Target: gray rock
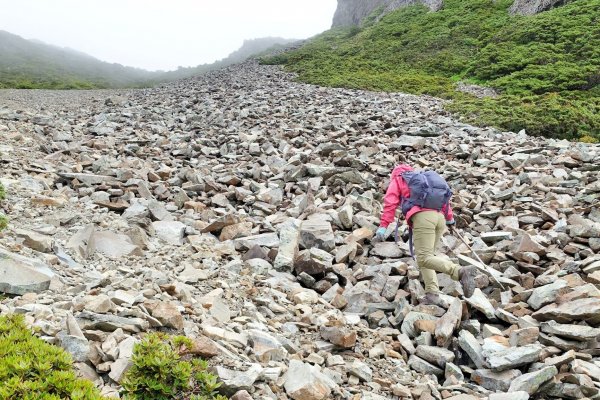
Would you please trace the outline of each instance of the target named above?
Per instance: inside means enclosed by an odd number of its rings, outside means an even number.
[[[128,370],[133,366],[133,362],[129,359],[125,358],[120,358],[114,362],[111,366],[111,371],[110,369],[109,377],[115,382],[120,383]]]
[[[19,237],[23,239],[23,244],[28,247],[34,250],[44,253],[51,253],[52,249],[53,241],[51,237],[35,232],[27,230],[22,229],[18,229],[14,231]]]
[[[558,369],[554,366],[549,366],[533,372],[524,374],[512,381],[508,391],[511,392],[524,391],[531,395],[536,393],[542,385],[558,374]]]
[[[527,302],[534,310],[538,310],[543,306],[550,303],[554,302],[560,291],[567,286],[567,281],[559,279],[554,282],[550,284],[539,287],[533,290],[533,291]]]
[[[300,230],[300,245],[306,249],[317,248],[328,252],[334,250],[335,246],[335,241],[332,228],[330,223],[326,221],[316,220],[306,220],[302,222]]]
[[[302,250],[298,255],[294,263],[294,269],[297,274],[304,272],[310,275],[315,275],[322,274],[331,269],[334,257],[329,253],[318,248],[313,248],[306,250]]]
[[[99,314],[87,311],[85,311],[76,316],[77,321],[81,328],[86,330],[95,329],[112,332],[120,328],[126,331],[137,333],[145,331],[149,328],[149,323],[145,320],[138,318],[128,318],[105,314]]]
[[[81,337],[70,335],[59,335],[60,342],[60,346],[72,355],[73,361],[78,362],[84,362],[88,361],[88,355],[90,351],[90,345],[88,341],[85,337]]]
[[[86,173],[58,173],[59,176],[66,179],[76,180],[87,186],[98,185],[102,183],[112,183],[116,182],[116,178],[111,176],[90,174]]]
[[[567,323],[575,321],[585,321],[591,324],[596,324],[600,323],[600,298],[581,298],[558,305],[553,303],[543,307],[531,315],[538,321],[545,321],[554,320],[560,323]]]
[[[292,272],[294,265],[294,261],[296,257],[298,250],[300,235],[300,221],[295,219],[291,219],[282,225],[279,234],[279,248],[278,253],[274,261],[274,267],[277,271],[288,272]]]
[[[498,351],[489,355],[487,359],[491,369],[495,371],[502,371],[515,368],[538,361],[543,346],[537,345],[528,345],[526,346],[511,348],[504,350]]]
[[[378,256],[384,258],[397,258],[404,257],[405,253],[396,243],[392,242],[380,242],[376,243],[371,251],[371,255]]]
[[[417,356],[430,363],[435,364],[442,368],[445,368],[446,364],[454,361],[455,356],[453,352],[447,349],[441,347],[420,345],[416,349],[416,356]]]
[[[266,332],[264,332],[254,329],[247,331],[249,342],[253,347],[254,353],[259,361],[263,363],[267,363],[271,361],[282,361],[287,359],[288,352],[286,350],[278,340]]]
[[[431,321],[437,320],[437,318],[429,314],[422,313],[418,312],[414,312],[410,311],[405,317],[402,323],[401,328],[402,333],[406,334],[409,338],[414,338],[417,336],[417,332],[414,327],[415,322],[421,320],[433,320]]]
[[[427,142],[427,138],[415,136],[405,135],[400,135],[398,139],[389,145],[390,149],[397,150],[401,149],[405,147],[409,147],[417,150],[421,149],[426,146]]]
[[[539,13],[564,4],[564,0],[515,0],[510,9],[510,14],[531,15],[537,14]]]
[[[323,400],[329,398],[333,387],[337,386],[332,380],[321,372],[317,367],[292,359],[290,362],[287,373],[284,377],[284,387],[287,394],[294,400]]]
[[[583,325],[578,325],[560,324],[554,321],[548,321],[540,323],[540,328],[542,332],[563,337],[569,339],[581,341],[586,341],[597,340],[600,336],[600,328],[594,328]]]
[[[94,225],[87,225],[70,238],[66,246],[67,248],[71,250],[81,258],[86,259],[93,253],[95,248],[94,243],[94,235],[95,229]]]
[[[0,248],[0,292],[9,294],[22,295],[26,293],[33,292],[38,293],[48,289],[50,286],[50,282],[54,274],[50,267],[43,263],[34,259],[27,258],[10,252]]]
[[[355,359],[352,364],[348,368],[348,374],[358,377],[362,381],[367,382],[371,382],[373,373],[372,369],[365,363]]]
[[[486,389],[493,391],[507,392],[513,380],[522,375],[521,371],[515,369],[498,372],[495,372],[491,370],[483,369],[476,369],[471,375],[471,379],[476,383]]]
[[[426,374],[432,374],[438,376],[442,376],[444,373],[444,371],[438,367],[433,365],[426,361],[415,355],[411,355],[408,361],[408,365],[414,370],[421,373]],[[417,350],[418,352],[419,347],[423,347],[418,345]]]
[[[472,306],[484,314],[488,319],[492,320],[496,320],[495,312],[494,308],[488,299],[479,288],[476,288],[473,294],[470,298],[466,298],[466,301]]]
[[[157,237],[163,241],[169,244],[176,245],[182,245],[186,227],[185,224],[178,221],[168,221],[162,220],[151,223]]]
[[[270,248],[274,248],[278,247],[280,242],[278,234],[273,232],[269,233],[255,235],[237,239],[234,240],[236,250],[247,250],[257,246]]]
[[[530,397],[528,393],[523,391],[514,391],[516,392],[506,393],[491,393],[489,397],[488,396],[488,400],[529,400]]]
[[[127,235],[118,234],[108,231],[96,231],[94,234],[94,250],[103,254],[110,258],[117,259],[128,256],[141,256],[143,253],[141,249],[133,243]]]
[[[485,361],[483,357],[483,351],[481,346],[473,334],[466,330],[461,330],[459,334],[458,342],[459,346],[463,349],[478,368],[484,368],[486,365]]]
[[[221,366],[217,366],[212,369],[214,373],[218,376],[219,380],[222,384],[219,391],[227,396],[231,396],[241,390],[252,391],[255,382],[259,377],[263,369],[259,364],[252,364],[248,370],[244,371],[238,371],[225,368]]]

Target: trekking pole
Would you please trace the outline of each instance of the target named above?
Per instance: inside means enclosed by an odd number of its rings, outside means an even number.
[[[490,276],[502,289],[502,290],[506,290],[502,283],[500,282],[499,281],[489,269],[489,267],[483,262],[479,256],[469,245],[466,241],[458,232],[454,226],[452,226],[451,229],[452,233],[462,241],[462,242],[469,250],[475,257],[477,260],[482,266],[482,267],[477,269],[482,270]]]

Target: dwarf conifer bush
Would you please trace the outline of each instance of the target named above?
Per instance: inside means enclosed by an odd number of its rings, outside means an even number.
[[[73,369],[71,356],[61,348],[47,343],[32,334],[23,321],[22,316],[16,315],[0,316],[0,400],[103,400],[98,391],[91,382],[77,377]]]
[[[178,399],[201,400],[226,400],[227,398],[219,395],[217,391],[221,384],[217,382],[217,377],[207,371],[207,363],[202,360],[192,358],[186,355],[191,347],[191,343],[189,339],[179,336],[169,336],[158,333],[153,333],[148,335],[139,343],[135,345],[132,359],[133,365],[127,372],[122,383],[125,399],[132,400],[165,400]]]
[[[0,232],[5,229],[8,225],[8,220],[6,216],[1,212],[0,213]],[[5,200],[6,196],[6,194],[4,186],[0,183],[0,201]]]

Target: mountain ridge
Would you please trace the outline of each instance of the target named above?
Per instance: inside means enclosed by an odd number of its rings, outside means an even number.
[[[285,45],[297,41],[293,39],[287,39],[276,37],[270,37],[244,40],[242,46],[226,57],[213,63],[202,64],[198,66],[170,71],[148,71],[140,68],[125,66],[118,63],[110,63],[75,49],[62,47],[46,43],[40,40],[30,40],[0,29],[0,88],[73,89],[146,87],[168,81],[185,78],[243,61],[252,55],[261,53],[274,46]]]

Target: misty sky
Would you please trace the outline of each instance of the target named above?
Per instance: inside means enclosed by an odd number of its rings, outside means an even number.
[[[166,70],[175,69],[179,66],[194,66],[223,58],[241,46],[243,40],[268,36],[276,36],[288,38],[307,38],[330,28],[337,0],[137,0],[0,0],[0,29],[30,39],[38,39],[51,44],[68,47],[79,50],[105,61],[152,70],[162,69]]]

